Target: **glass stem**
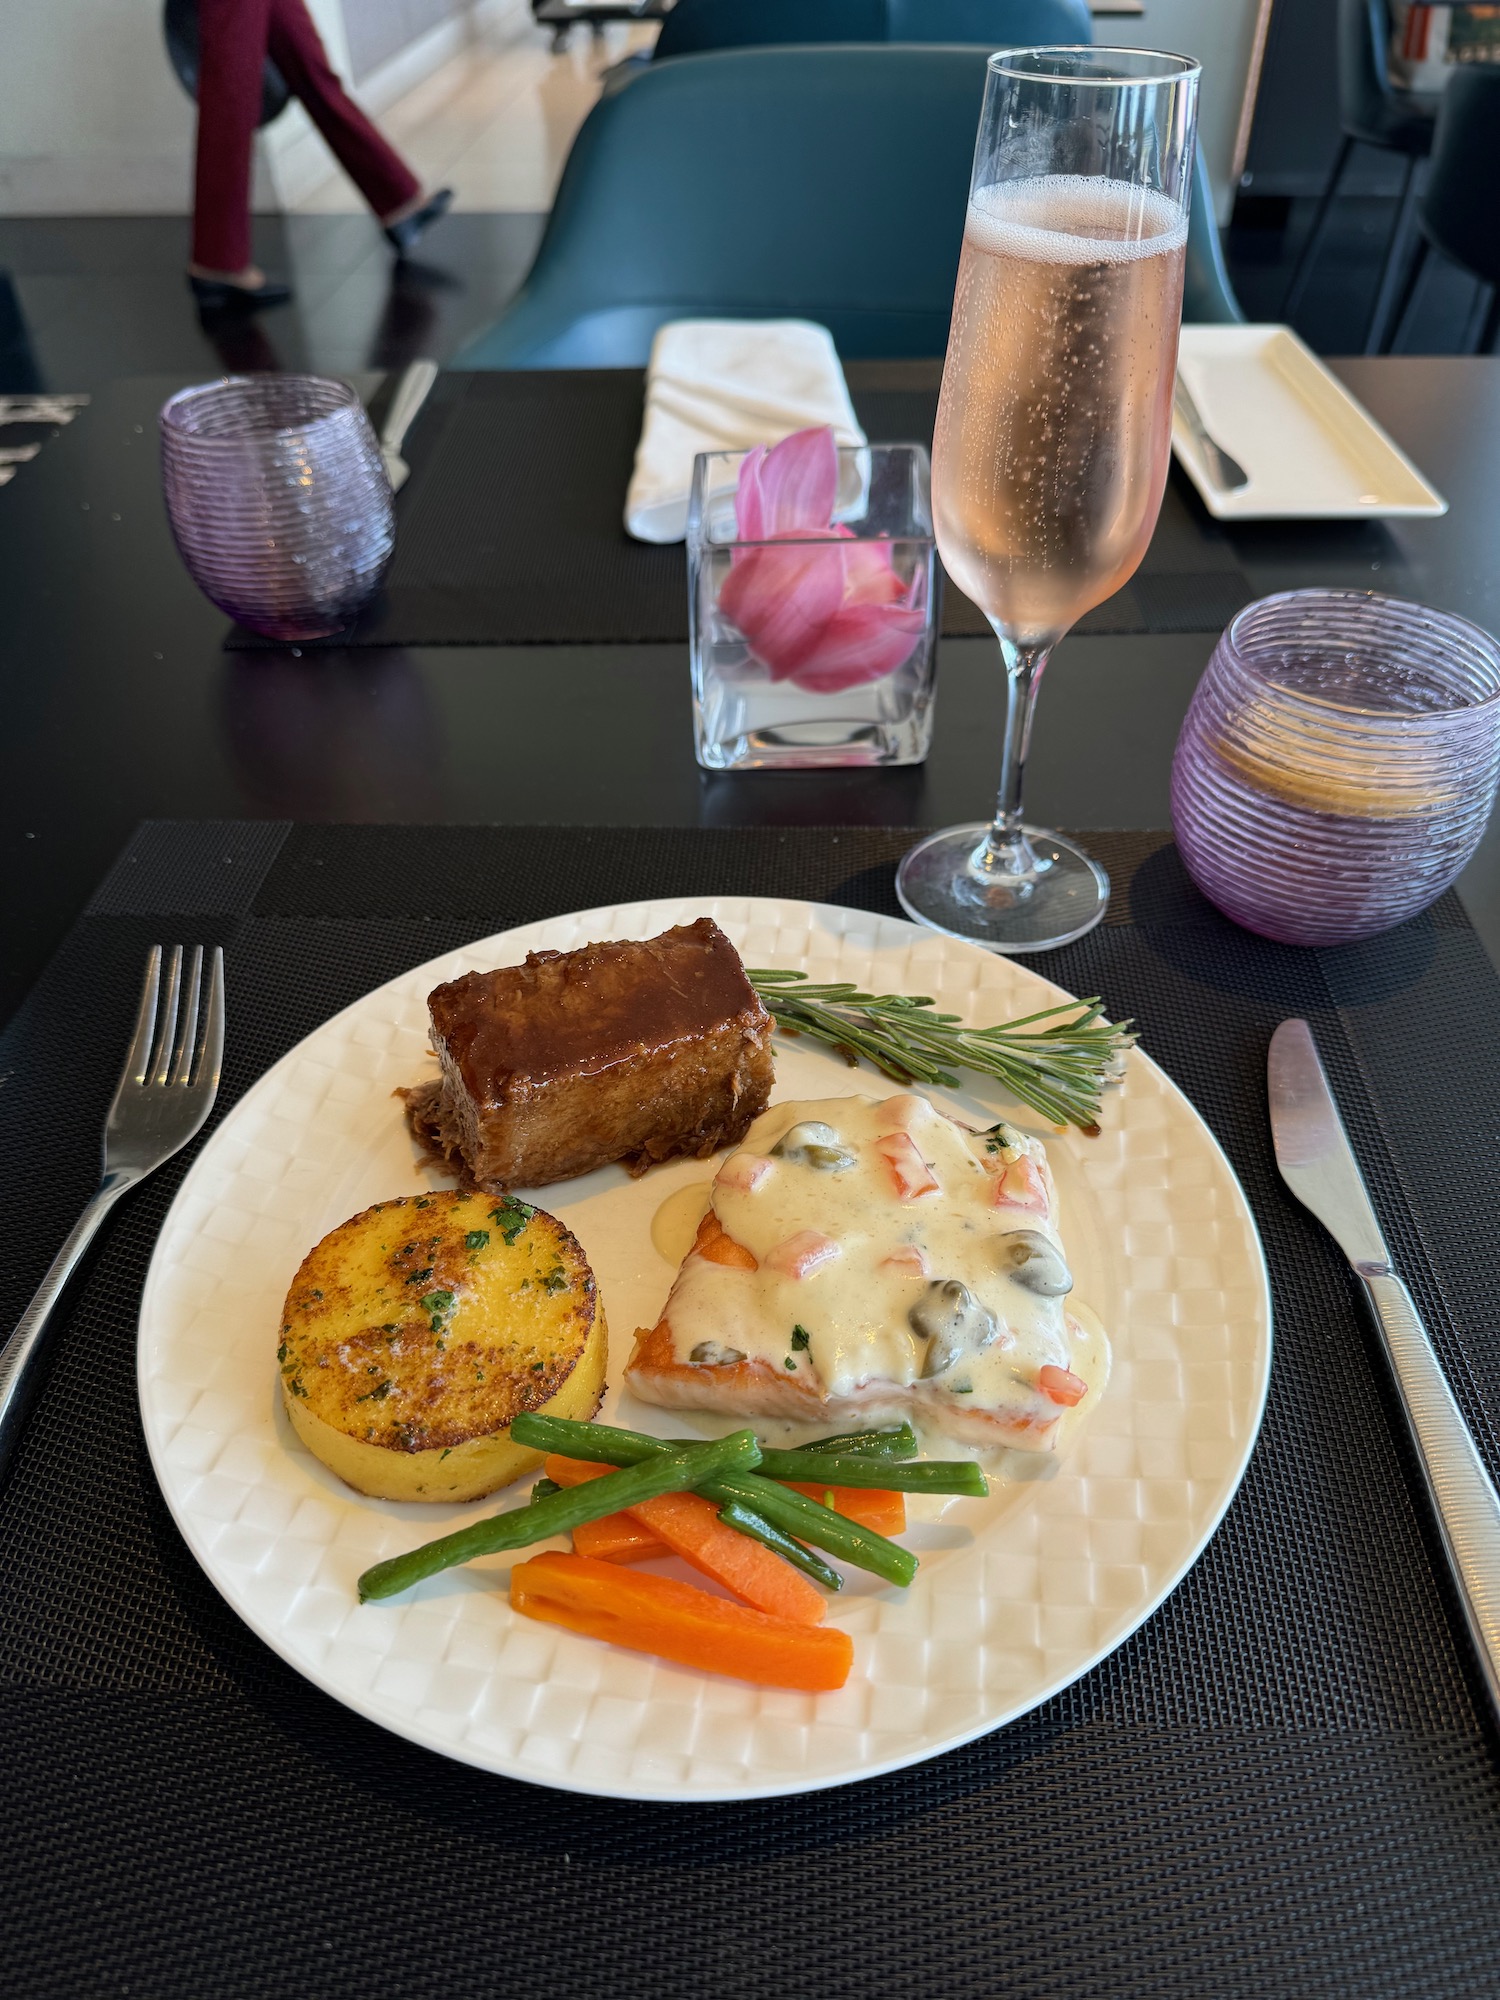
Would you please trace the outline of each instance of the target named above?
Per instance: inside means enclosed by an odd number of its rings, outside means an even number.
[[[1037,692],[1051,649],[1051,641],[1024,648],[1002,634],[997,634],[1007,675],[1007,709],[1001,777],[994,822],[970,863],[973,874],[995,890],[1009,886],[1024,891],[1044,874],[1051,864],[1038,856],[1025,836],[1022,820],[1023,783]]]

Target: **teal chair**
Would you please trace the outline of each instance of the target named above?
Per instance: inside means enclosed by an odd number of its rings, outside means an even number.
[[[1073,45],[1092,42],[1092,20],[1086,0],[679,0],[662,25],[654,53],[654,60],[738,46],[767,45],[900,42],[983,44],[987,50],[1020,45]]]
[[[656,65],[594,108],[575,141],[533,269],[507,313],[452,362],[464,369],[644,366],[657,328],[683,317],[805,317],[828,326],[844,358],[941,356],[945,349],[986,66],[982,47],[846,46],[729,50]],[[1188,256],[1195,317],[1241,318],[1227,285],[1200,163]]]

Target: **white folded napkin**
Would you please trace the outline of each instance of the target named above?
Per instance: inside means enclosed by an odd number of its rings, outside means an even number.
[[[868,442],[855,416],[832,337],[824,327],[808,321],[685,320],[664,324],[655,337],[648,369],[645,416],[626,502],[625,524],[632,537],[657,544],[684,539],[694,458],[699,452],[740,450],[777,442],[796,431],[822,424],[832,425],[837,444],[859,446]]]

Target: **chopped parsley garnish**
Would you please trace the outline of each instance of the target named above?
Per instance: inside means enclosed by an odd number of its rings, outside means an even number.
[[[416,1198],[413,1206],[419,1209],[424,1209],[431,1205],[430,1198]]]
[[[292,1379],[288,1385],[291,1393],[305,1399],[308,1393],[300,1379]]]
[[[796,1324],[792,1330],[791,1343],[792,1350],[796,1352],[810,1350],[810,1336],[802,1325]]]
[[[795,1359],[789,1355],[784,1360],[784,1369],[791,1371],[795,1371],[797,1366]]]
[[[497,1226],[507,1246],[512,1245],[535,1213],[534,1207],[507,1195],[490,1212],[491,1218]]]
[[[393,1385],[388,1379],[379,1383],[370,1391],[356,1399],[356,1401],[375,1400],[384,1400],[389,1394]]]
[[[431,1314],[443,1314],[453,1310],[455,1303],[455,1293],[449,1289],[436,1289],[423,1295],[419,1302],[422,1308]]]
[[[490,1240],[490,1231],[481,1229],[468,1231],[465,1237],[465,1246],[469,1252],[474,1253],[486,1247]]]
[[[287,1344],[283,1341],[278,1347],[276,1353],[276,1357],[279,1363],[283,1362],[287,1359],[288,1349]]]
[[[405,1281],[409,1284],[421,1282],[425,1283],[432,1276],[434,1267],[430,1265],[425,1268],[417,1271],[409,1275]]]
[[[546,1274],[543,1280],[546,1291],[551,1295],[567,1288],[569,1279],[560,1264]]]
[[[449,1447],[444,1449],[440,1456],[440,1462],[448,1456],[453,1448]]]

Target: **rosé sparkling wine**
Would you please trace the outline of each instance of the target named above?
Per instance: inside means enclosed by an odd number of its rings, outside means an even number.
[[[1157,519],[1170,456],[1172,392],[1183,289],[1186,222],[1179,204],[1151,190],[1106,178],[1049,175],[979,187],[968,210],[933,451],[934,520],[939,548],[953,581],[1022,646],[1053,640],[1122,585],[1138,567]]]

